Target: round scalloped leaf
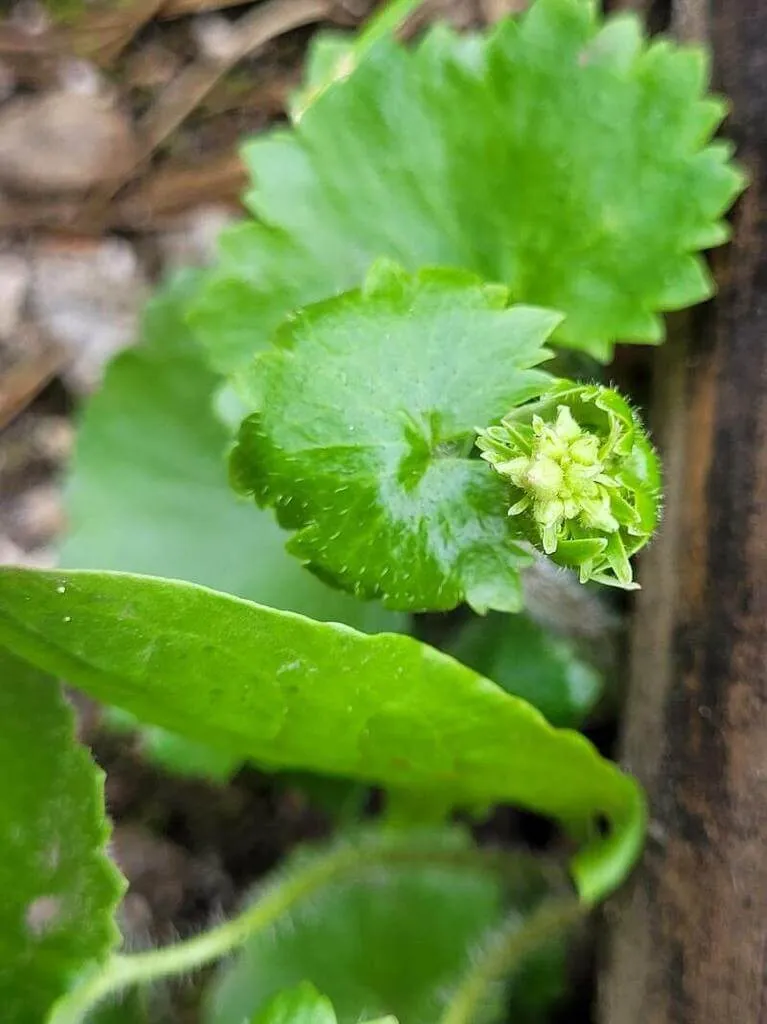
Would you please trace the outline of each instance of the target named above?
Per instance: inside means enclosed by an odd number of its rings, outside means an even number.
[[[112,917],[122,891],[122,880],[104,850],[109,830],[103,809],[103,775],[74,737],[74,715],[56,682],[0,647],[0,763],[3,773],[0,810],[0,1014],[8,1024],[40,1024],[77,975],[105,958],[119,937]]]
[[[291,131],[280,130],[249,144],[244,153],[255,183],[246,200],[257,221],[237,226],[223,237],[221,259],[192,316],[217,367],[228,371],[242,365],[290,310],[358,285],[374,258],[386,255],[413,270],[425,264],[462,267],[508,285],[515,301],[550,307],[566,315],[553,340],[607,359],[616,340],[659,343],[665,331],[658,312],[686,307],[710,296],[712,283],[698,251],[725,242],[728,230],[720,219],[744,184],[744,176],[731,165],[728,144],[708,141],[726,111],[722,101],[707,96],[707,58],[702,51],[663,40],[647,43],[636,15],[622,14],[605,20],[585,0],[536,0],[526,15],[504,20],[485,39],[458,37],[439,26],[413,51],[385,41],[345,79],[325,91]]]
[[[551,378],[533,367],[549,356],[543,344],[561,318],[551,311],[521,306],[506,308],[506,291],[460,271],[426,270],[412,277],[390,263],[380,263],[370,273],[365,288],[302,310],[287,322],[272,349],[259,355],[246,383],[258,412],[244,421],[233,457],[233,479],[239,489],[276,508],[281,525],[296,531],[287,548],[325,578],[364,597],[380,597],[388,607],[404,610],[448,610],[465,600],[478,609],[517,610],[521,602],[518,568],[530,560],[509,524],[505,483],[472,454],[474,428],[546,388]]]

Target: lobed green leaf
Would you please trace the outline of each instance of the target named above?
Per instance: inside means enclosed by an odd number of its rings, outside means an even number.
[[[306,110],[298,124],[252,141],[243,151],[254,182],[246,200],[255,220],[229,230],[222,239],[220,259],[192,314],[215,366],[228,374],[244,365],[290,311],[359,285],[373,260],[384,255],[414,270],[424,265],[459,266],[508,285],[515,301],[557,309],[566,315],[553,340],[608,360],[615,340],[659,343],[665,334],[659,312],[683,308],[709,297],[714,287],[698,251],[725,242],[729,231],[720,219],[744,185],[744,175],[730,164],[731,146],[709,140],[727,110],[720,100],[707,96],[708,62],[702,50],[644,38],[638,17],[625,13],[603,19],[594,0],[535,0],[527,14],[503,20],[486,37],[459,37],[438,25],[411,51],[390,40],[381,43],[347,78],[332,85]]]
[[[44,669],[63,675],[95,697],[122,706],[147,721],[184,732],[196,740],[210,739],[274,767],[303,768],[436,795],[467,806],[504,801],[547,814],[583,831],[600,814],[609,821],[610,835],[587,844],[572,865],[583,899],[595,899],[618,885],[641,849],[644,809],[638,787],[576,733],[551,728],[537,711],[449,657],[404,635],[367,636],[342,625],[320,623],[185,583],[111,573],[40,571],[0,568],[0,642]]]
[[[386,261],[374,266],[363,289],[301,310],[286,323],[271,349],[260,354],[245,381],[246,397],[257,411],[243,423],[232,461],[234,484],[264,504],[274,504],[281,525],[296,531],[287,548],[321,576],[363,597],[380,597],[385,606],[402,610],[442,610],[466,601],[477,609],[517,610],[522,604],[518,568],[531,560],[506,514],[505,484],[473,455],[476,424],[500,418],[508,409],[546,388],[551,378],[532,367],[549,357],[544,342],[561,317],[551,311],[521,306],[506,308],[506,291],[460,271],[424,270],[412,276]]]
[[[74,715],[56,682],[0,646],[0,762],[3,772],[0,806],[0,998],[2,1020],[18,1024],[40,1024],[77,975],[103,961],[119,938],[112,916],[122,892],[122,880],[104,852],[109,830],[104,811],[102,774],[74,737]]]

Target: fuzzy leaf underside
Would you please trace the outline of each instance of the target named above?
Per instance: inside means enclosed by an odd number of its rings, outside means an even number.
[[[637,785],[605,759],[580,734],[552,728],[537,711],[445,655],[409,637],[394,634],[366,635],[344,626],[316,622],[185,583],[114,573],[38,571],[0,568],[0,642],[46,670],[60,674],[96,698],[120,705],[148,722],[187,733],[194,740],[210,739],[273,767],[300,768],[361,779],[394,788],[434,794],[469,807],[507,801],[583,828],[600,813],[612,824],[609,836],[586,845],[572,866],[582,895],[590,901],[619,884],[642,846],[643,804]]]
[[[40,1024],[77,975],[103,960],[119,938],[112,916],[122,893],[122,880],[104,852],[109,830],[104,811],[102,774],[75,738],[73,713],[56,682],[0,646],[0,762],[3,774],[0,804],[0,1016],[12,1024]]]
[[[223,966],[206,994],[203,1015],[204,1024],[236,1024],[266,1011],[274,994],[307,980],[330,999],[340,1024],[356,1024],[380,1013],[394,1014],[401,1024],[430,1024],[442,1018],[474,955],[486,947],[495,933],[513,919],[521,930],[543,903],[570,889],[559,871],[532,855],[478,849],[467,831],[454,825],[436,828],[352,830],[331,845],[299,850],[265,882],[266,889],[341,850],[355,851],[355,863],[276,920],[270,928],[251,937],[234,960]],[[564,950],[567,944],[565,936],[507,966],[511,984],[494,985],[483,1007],[483,1024],[507,1018],[506,1009],[518,1024],[541,1024],[553,1002],[560,998],[565,976]],[[264,882],[255,890],[255,900],[264,898]]]
[[[232,228],[222,238],[220,259],[191,315],[214,364],[227,373],[242,367],[290,311],[359,285],[373,260],[384,255],[413,270],[423,265],[456,266],[508,285],[514,301],[557,309],[566,315],[554,340],[606,360],[616,340],[658,343],[665,333],[659,312],[686,307],[710,296],[713,284],[698,251],[725,242],[729,233],[721,218],[744,185],[744,176],[730,163],[730,144],[710,140],[727,107],[707,94],[708,64],[704,51],[663,40],[646,41],[637,16],[624,13],[603,20],[594,3],[581,0],[535,0],[527,14],[500,22],[485,38],[466,38],[437,25],[413,50],[385,40],[345,79],[326,89],[291,130],[279,130],[248,144],[244,152],[254,183],[246,201],[256,220]]]
[[[288,549],[325,578],[364,597],[380,597],[386,606],[402,610],[443,610],[467,601],[477,609],[517,610],[522,604],[518,570],[531,559],[515,537],[507,512],[506,485],[473,454],[476,423],[490,422],[549,385],[549,376],[533,367],[549,356],[543,344],[561,317],[551,311],[521,306],[507,308],[505,290],[460,271],[426,270],[412,276],[386,261],[375,265],[362,289],[297,312],[284,326],[271,349],[259,355],[245,379],[244,391],[256,413],[244,421],[232,461],[234,484],[263,504],[273,504],[283,527],[296,530]]]
[[[468,852],[465,860],[449,863],[407,859],[409,840],[407,831],[402,835],[403,857],[387,863],[376,862],[322,888],[276,922],[272,928],[251,938],[233,962],[224,966],[206,996],[204,1024],[238,1024],[263,1008],[277,993],[307,980],[330,999],[340,1024],[350,1024],[392,1012],[402,1024],[431,1024],[438,1019],[447,995],[465,971],[467,953],[480,944],[486,933],[501,923],[507,898],[500,875],[478,859],[471,860],[471,844],[457,832],[445,829],[444,851]],[[526,877],[521,891],[508,893],[513,905],[522,913],[545,893],[541,878]]]

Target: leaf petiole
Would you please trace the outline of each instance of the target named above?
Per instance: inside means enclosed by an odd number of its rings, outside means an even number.
[[[525,958],[581,921],[589,914],[591,908],[573,896],[545,901],[526,921],[521,922],[518,914],[514,914],[492,934],[488,943],[475,959],[451,998],[438,1024],[470,1024],[479,1018],[481,1009],[491,988],[513,972]]]
[[[323,854],[304,859],[300,864],[284,873],[238,916],[198,936],[162,949],[144,953],[112,956],[101,969],[86,975],[78,985],[58,1001],[46,1024],[81,1024],[92,1010],[106,998],[115,996],[133,985],[146,985],[162,979],[194,971],[230,953],[254,935],[269,927],[297,903],[322,887],[351,874],[394,864],[411,865],[419,863],[461,865],[482,865],[488,869],[508,872],[513,868],[524,870],[525,860],[478,849],[444,848],[435,836],[433,841],[419,831],[411,843],[403,843],[401,838],[379,833],[361,837],[360,841],[339,843]]]

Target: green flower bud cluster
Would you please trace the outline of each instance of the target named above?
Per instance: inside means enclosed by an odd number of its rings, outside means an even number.
[[[599,385],[581,385],[562,379],[538,400],[513,409],[498,425],[479,430],[477,444],[484,459],[510,483],[510,515],[519,533],[561,565],[578,568],[581,582],[592,580],[626,589],[635,589],[629,558],[648,542],[659,520],[661,507],[660,463],[640,420],[622,396],[613,389]]]

